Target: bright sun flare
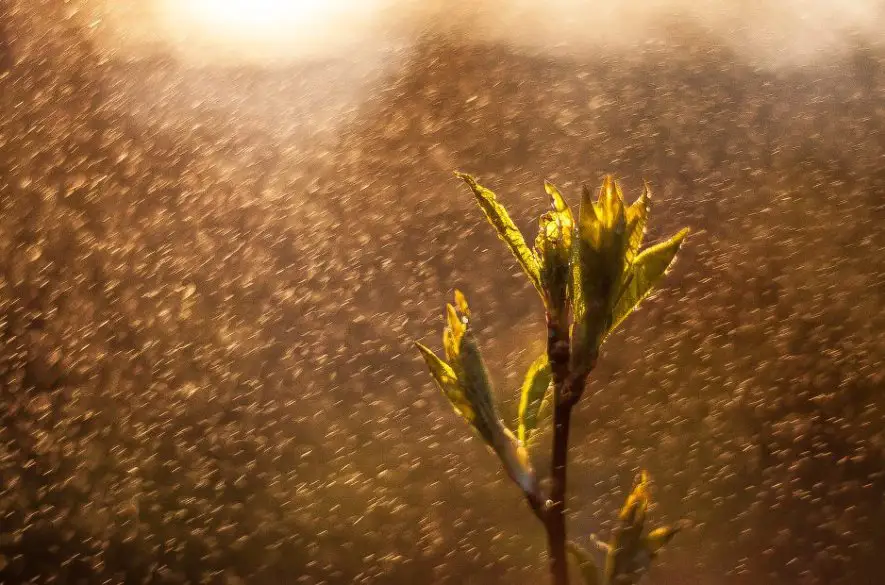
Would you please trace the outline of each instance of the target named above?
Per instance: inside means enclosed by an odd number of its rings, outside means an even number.
[[[251,50],[300,51],[327,51],[336,46],[343,46],[361,36],[365,36],[389,0],[163,0],[165,21],[176,30],[184,42],[206,43],[227,50],[247,51]]]
[[[187,0],[182,2],[189,17],[203,28],[211,28],[220,33],[254,36],[279,33],[294,27],[301,27],[308,23],[316,24],[317,18],[331,11],[326,3],[308,0]],[[341,3],[331,2],[332,5]]]

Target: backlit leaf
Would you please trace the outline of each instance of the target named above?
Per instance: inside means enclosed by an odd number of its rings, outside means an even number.
[[[554,319],[559,320],[566,311],[566,303],[569,275],[569,266],[574,229],[574,219],[570,209],[564,199],[555,186],[545,181],[545,189],[550,197],[552,210],[541,216],[539,232],[535,242],[535,253],[539,266],[541,283],[543,287],[546,309]]]
[[[582,191],[582,198],[578,217],[576,238],[572,247],[571,270],[569,284],[569,296],[571,300],[573,313],[571,366],[574,372],[581,372],[588,368],[593,353],[597,347],[608,318],[606,307],[613,278],[608,267],[606,248],[608,238],[590,189],[585,186]]]
[[[645,538],[645,547],[653,554],[657,554],[682,528],[681,524],[676,526],[668,526],[660,527],[649,532]]]
[[[475,417],[475,413],[472,407],[460,385],[453,369],[428,348],[419,342],[415,342],[416,347],[421,353],[435,382],[452,404],[456,412],[468,421],[472,423]]]
[[[627,234],[628,240],[627,242],[625,260],[628,266],[632,264],[642,244],[648,217],[649,208],[650,192],[647,184],[645,184],[642,193],[638,199],[626,209]]]
[[[551,378],[550,364],[545,352],[531,364],[526,374],[522,386],[518,414],[518,438],[521,443],[527,444],[537,427],[541,406],[550,386]]]
[[[606,561],[604,581],[608,584],[617,583],[635,583],[640,573],[646,569],[650,558],[642,533],[649,502],[649,478],[644,470],[639,476],[619,515],[619,520],[613,532]]]
[[[626,264],[626,252],[629,240],[622,192],[617,182],[610,176],[606,176],[599,193],[597,207],[602,229],[602,238],[597,252],[602,256],[603,271],[596,273],[595,277],[599,279],[602,293],[608,301],[615,292],[621,280]]]
[[[550,197],[553,210],[559,212],[567,212],[571,215],[569,208],[564,198],[558,190],[556,186],[549,181],[545,181],[545,190]]]
[[[464,295],[460,290],[456,289],[454,292],[455,302],[455,306],[457,309],[464,317],[469,318],[470,316],[470,312],[468,304]]]
[[[618,299],[613,309],[610,330],[614,329],[632,312],[641,301],[648,296],[672,263],[689,229],[683,229],[668,240],[646,249],[639,254],[627,274],[625,283]]]
[[[490,190],[478,184],[473,176],[462,173],[455,173],[458,177],[465,181],[472,190],[478,203],[500,238],[506,243],[533,284],[543,298],[544,294],[540,279],[540,268],[535,257],[518,228],[512,220],[504,207],[498,202],[495,194]]]
[[[647,472],[641,471],[633,488],[620,512],[619,517],[622,522],[627,522],[634,524],[644,523],[645,517],[649,503],[649,478]]]
[[[446,358],[458,374],[457,360],[457,356],[460,351],[460,346],[463,335],[466,330],[466,326],[462,321],[455,308],[451,304],[446,304],[446,319],[447,325],[444,329],[443,334],[443,344]]]
[[[493,403],[493,390],[489,375],[480,351],[471,332],[467,329],[461,342],[461,350],[457,360],[463,373],[459,373],[459,378],[466,397],[475,414],[473,423],[477,431],[486,442],[494,446],[494,434],[498,427],[502,425]]]
[[[626,224],[623,196],[620,188],[616,181],[609,175],[605,177],[597,199],[597,207],[599,220],[606,230],[617,231],[623,232],[623,228]]]

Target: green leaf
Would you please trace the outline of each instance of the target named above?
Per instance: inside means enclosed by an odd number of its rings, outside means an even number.
[[[470,315],[470,311],[465,295],[459,290],[455,288],[454,294],[455,302],[455,306],[458,312],[460,312],[465,318],[469,319]]]
[[[613,280],[607,260],[607,231],[600,217],[600,212],[589,189],[584,185],[577,223],[577,237],[572,247],[571,270],[569,284],[569,296],[571,300],[573,314],[571,368],[577,373],[587,370],[593,354],[597,348],[608,317],[606,309]]]
[[[649,502],[649,478],[647,472],[643,471],[639,474],[633,488],[619,514],[619,520],[613,532],[606,561],[604,581],[609,584],[622,582],[629,583],[634,583],[637,577],[637,569],[644,570],[649,561],[648,552],[644,547],[645,543],[642,534]]]
[[[600,222],[603,227],[602,241],[597,252],[602,256],[603,271],[597,275],[606,301],[611,304],[612,297],[619,285],[626,265],[626,252],[629,240],[622,192],[617,182],[607,175],[600,190],[597,207],[599,211]]]
[[[623,522],[636,526],[641,530],[644,524],[645,518],[649,504],[649,487],[650,481],[647,472],[641,471],[637,478],[632,490],[625,502],[619,515],[619,519]]]
[[[569,540],[566,544],[567,551],[572,557],[576,563],[580,572],[582,579],[584,585],[600,585],[599,572],[592,555],[581,547],[576,543]]]
[[[527,444],[537,427],[541,406],[549,389],[552,375],[548,358],[546,353],[538,357],[530,366],[527,372],[522,386],[518,414],[518,439],[523,444]]]
[[[535,253],[540,269],[540,278],[544,291],[545,303],[547,310],[555,320],[559,321],[565,315],[567,308],[567,294],[569,275],[569,265],[575,224],[571,210],[555,186],[545,180],[545,189],[550,197],[552,210],[541,216],[539,232],[535,242]]]
[[[598,218],[606,230],[613,231],[618,231],[623,234],[626,224],[626,220],[623,199],[623,195],[619,186],[609,174],[605,178],[599,193],[596,206]]]
[[[416,346],[421,353],[435,381],[450,401],[457,412],[463,416],[500,459],[509,476],[527,492],[538,498],[538,483],[527,451],[500,419],[494,405],[492,383],[480,351],[470,327],[470,310],[463,294],[455,290],[455,305],[447,305],[443,343],[450,363],[446,363],[425,346],[416,342]]]
[[[649,210],[650,191],[646,182],[640,197],[626,209],[627,232],[628,240],[626,250],[625,261],[628,266],[633,263],[643,241]]]
[[[446,304],[446,317],[447,325],[444,329],[443,334],[443,344],[446,358],[457,372],[457,357],[460,351],[460,347],[462,339],[466,330],[466,325],[462,320],[454,306]]]
[[[416,347],[421,353],[436,383],[449,400],[458,414],[472,424],[475,418],[474,410],[460,385],[453,369],[428,348],[419,342],[415,342]]]
[[[497,414],[493,401],[493,390],[489,375],[480,351],[472,334],[468,328],[461,342],[461,351],[457,359],[464,374],[459,374],[459,378],[467,400],[475,412],[475,416],[472,422],[480,436],[489,444],[494,446],[495,440],[494,435],[499,427],[503,426]]]
[[[550,197],[553,210],[557,212],[567,212],[570,218],[571,216],[571,211],[564,198],[558,190],[556,186],[549,181],[545,181],[545,191]]]
[[[658,554],[663,547],[670,542],[675,535],[682,530],[682,525],[675,526],[666,526],[660,527],[649,532],[645,538],[644,543],[647,550],[654,555]]]
[[[664,526],[651,531],[646,536],[642,535],[650,500],[648,474],[642,471],[619,516],[619,520],[607,555],[605,573],[606,583],[637,583],[647,571],[664,546],[669,543],[676,534],[686,526],[686,521],[681,521],[673,526]]]
[[[683,241],[689,230],[685,228],[666,241],[646,249],[638,255],[628,273],[620,295],[613,309],[609,331],[614,330],[652,291],[656,283],[660,280],[672,263]]]
[[[456,176],[465,181],[472,190],[478,203],[501,239],[506,243],[533,284],[543,298],[544,294],[540,278],[540,268],[535,257],[518,228],[512,220],[504,207],[498,202],[495,194],[490,190],[478,184],[473,176],[463,173],[455,172]]]
[[[470,311],[466,298],[459,290],[454,290],[455,305],[447,304],[446,309],[447,326],[444,333],[444,342],[450,367],[454,373],[464,398],[469,405],[474,415],[470,421],[483,440],[494,447],[495,435],[502,424],[495,409],[493,401],[493,390],[490,378],[470,327],[469,315]]]

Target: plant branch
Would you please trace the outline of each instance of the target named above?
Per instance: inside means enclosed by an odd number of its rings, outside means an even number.
[[[568,571],[566,547],[567,542],[565,516],[567,479],[567,461],[571,411],[581,394],[586,378],[586,374],[575,376],[569,369],[570,347],[568,327],[547,315],[548,335],[548,344],[547,349],[554,387],[554,411],[553,450],[551,468],[551,481],[550,502],[546,510],[545,527],[547,531],[552,581],[554,585],[568,585]]]

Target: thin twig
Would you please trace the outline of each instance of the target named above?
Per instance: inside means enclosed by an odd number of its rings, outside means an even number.
[[[548,314],[548,344],[547,349],[554,387],[553,397],[554,403],[554,411],[553,450],[551,468],[551,482],[550,501],[547,508],[545,527],[547,531],[551,575],[554,585],[568,585],[568,571],[566,553],[565,505],[567,472],[567,455],[571,405],[564,399],[566,381],[569,377],[569,362],[570,348],[568,328],[555,321]]]

